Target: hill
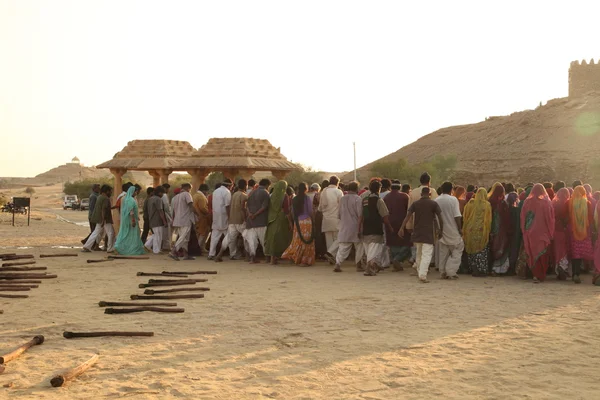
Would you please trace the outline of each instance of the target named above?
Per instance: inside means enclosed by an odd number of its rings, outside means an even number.
[[[454,176],[456,183],[490,184],[495,181],[510,181],[523,184],[531,181],[554,181],[559,179],[569,181],[576,179],[591,180],[595,166],[600,162],[600,96],[591,94],[577,98],[561,98],[552,100],[534,110],[528,110],[501,117],[490,117],[479,123],[440,129],[374,162],[361,167],[358,171],[363,180],[371,176],[373,165],[379,162],[392,162],[403,158],[412,164],[430,160],[437,155],[455,155],[459,161]],[[343,177],[344,181],[352,180],[352,172]]]

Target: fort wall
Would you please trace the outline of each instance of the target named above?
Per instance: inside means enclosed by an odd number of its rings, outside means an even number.
[[[600,93],[600,60],[596,64],[593,58],[589,63],[585,60],[581,61],[572,61],[569,70],[569,97],[580,97],[592,92]]]

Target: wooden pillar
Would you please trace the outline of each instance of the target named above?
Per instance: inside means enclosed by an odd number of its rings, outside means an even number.
[[[199,186],[204,183],[209,173],[209,170],[205,169],[191,169],[186,171],[192,176],[192,193],[196,193],[199,189]]]
[[[159,186],[160,184],[160,180],[161,178],[159,172],[156,170],[149,170],[148,173],[152,176],[153,180],[153,187],[155,188]]]

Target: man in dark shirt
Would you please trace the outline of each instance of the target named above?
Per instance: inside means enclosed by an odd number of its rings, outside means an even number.
[[[147,197],[143,204],[143,230],[141,238],[142,242],[142,243],[146,243],[150,228],[149,217],[148,206],[148,202],[149,200],[152,196],[154,191],[154,187],[148,187],[147,190]]]
[[[84,246],[83,248],[83,252],[90,252],[94,245],[99,243],[106,232],[107,238],[107,252],[111,253],[114,251],[115,239],[115,232],[113,226],[113,222],[111,210],[111,205],[112,187],[107,185],[103,185],[100,190],[100,194],[97,199],[95,205],[90,221],[91,222],[96,224],[95,229]]]
[[[162,197],[166,195],[164,186],[158,186],[154,191],[152,196],[148,200],[147,206],[148,210],[148,217],[149,225],[152,230],[153,235],[145,243],[145,247],[151,250],[155,254],[159,254],[164,242],[164,237],[167,233],[168,220],[164,210],[164,206]]]
[[[80,242],[85,245],[87,241],[95,229],[96,224],[91,221],[91,219],[96,203],[98,197],[100,192],[100,184],[93,184],[92,191],[90,195],[89,200],[88,219],[90,227],[90,234]]]
[[[422,283],[428,283],[427,276],[434,249],[434,226],[440,225],[438,235],[441,239],[443,232],[443,223],[441,217],[441,210],[437,202],[430,198],[431,192],[429,187],[423,187],[421,190],[421,198],[410,206],[406,217],[398,233],[400,237],[404,237],[404,229],[414,213],[414,229],[412,233],[412,240],[417,250],[416,263],[414,264],[418,271],[419,279]]]
[[[268,211],[270,200],[270,196],[268,191],[271,184],[270,179],[262,179],[259,183],[258,189],[252,191],[247,200],[247,209],[248,217],[246,222],[248,251],[251,263],[258,263],[256,256],[256,252],[259,242],[263,248],[268,221]]]

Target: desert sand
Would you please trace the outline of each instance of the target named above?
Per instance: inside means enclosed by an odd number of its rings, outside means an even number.
[[[513,278],[472,278],[464,275],[457,281],[434,280],[428,285],[419,284],[408,272],[385,272],[376,277],[365,277],[353,271],[352,262],[345,265],[343,274],[333,274],[329,265],[319,264],[308,269],[285,264],[277,267],[228,261],[218,264],[204,260],[174,262],[164,256],[152,256],[149,261],[117,261],[88,265],[85,259],[101,259],[104,253],[83,254],[77,249],[51,248],[55,246],[80,246],[78,240],[87,234],[87,228],[56,218],[56,213],[74,222],[85,222],[85,213],[47,209],[37,212],[31,226],[8,226],[6,214],[0,221],[1,247],[30,246],[12,252],[36,254],[37,265],[45,266],[59,278],[45,281],[25,299],[0,299],[0,354],[5,354],[40,333],[47,341],[6,365],[6,371],[0,375],[0,398],[63,399],[129,398],[152,399],[180,398],[193,399],[507,399],[597,399],[600,360],[597,356],[600,308],[598,288],[591,285],[589,274],[581,285],[551,280],[539,285]],[[136,286],[148,280],[135,273],[201,269],[218,270],[218,275],[207,275],[209,282],[196,284],[211,287],[204,299],[178,300],[178,306],[186,309],[184,314],[145,313],[124,315],[105,315],[97,301],[128,301],[130,295],[144,292]],[[131,330],[155,331],[152,338],[119,338],[63,339],[62,332],[67,331]],[[54,375],[86,360],[98,352],[101,360],[86,373],[63,388],[51,388],[49,382]],[[38,259],[39,253],[77,252],[77,258]]]

